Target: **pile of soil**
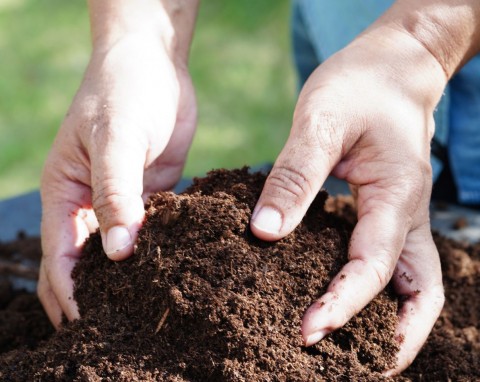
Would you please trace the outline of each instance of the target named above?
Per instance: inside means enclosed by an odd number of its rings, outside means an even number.
[[[330,280],[347,260],[348,242],[355,220],[350,199],[329,199],[325,209],[326,193],[320,192],[303,221],[292,234],[276,243],[259,242],[249,231],[248,223],[265,179],[263,174],[249,174],[247,169],[233,171],[218,170],[198,180],[183,194],[159,193],[147,203],[147,219],[141,230],[134,255],[127,260],[117,263],[109,261],[102,251],[100,235],[93,234],[85,245],[82,259],[74,270],[75,293],[82,319],[65,325],[53,335],[48,328],[42,337],[28,322],[28,317],[35,317],[40,328],[45,328],[46,318],[37,300],[27,309],[17,309],[12,289],[8,302],[1,297],[0,344],[7,343],[7,337],[16,338],[14,345],[0,348],[0,379],[7,381],[41,380],[74,381],[365,381],[392,380],[382,376],[381,371],[394,365],[398,345],[394,337],[399,301],[388,288],[345,326],[309,349],[302,344],[299,328],[304,310],[324,292]],[[395,380],[404,381],[474,380],[480,378],[479,320],[480,308],[480,247],[458,243],[436,236],[444,268],[447,302],[444,311],[426,345],[411,368]]]

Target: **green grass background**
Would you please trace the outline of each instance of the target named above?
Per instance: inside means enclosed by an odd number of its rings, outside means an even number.
[[[204,0],[201,7],[191,54],[190,68],[196,87],[199,105],[199,127],[190,152],[185,172],[186,176],[201,175],[213,168],[223,167],[230,168],[273,161],[288,136],[295,99],[295,82],[290,50],[289,27],[289,0]],[[43,163],[63,117],[79,85],[90,55],[90,41],[87,9],[84,1],[46,0],[0,0],[0,199],[38,188]]]

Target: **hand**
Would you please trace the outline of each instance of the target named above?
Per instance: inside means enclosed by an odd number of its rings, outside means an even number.
[[[432,178],[429,160],[429,143],[434,131],[433,111],[446,81],[442,68],[424,47],[407,34],[390,29],[370,33],[360,37],[349,46],[329,59],[312,74],[302,90],[295,111],[291,133],[268,178],[253,214],[251,229],[256,236],[265,240],[277,240],[288,234],[298,225],[329,173],[347,181],[357,189],[358,222],[351,237],[348,262],[330,284],[326,293],[308,309],[303,318],[302,335],[307,346],[314,344],[330,332],[342,326],[371,300],[392,280],[396,292],[405,298],[399,316],[398,335],[402,338],[397,368],[389,373],[398,372],[410,364],[427,337],[442,308],[444,299],[439,257],[431,235],[429,220],[429,202]]]
[[[173,60],[158,37],[140,34],[131,34],[106,47],[95,49],[82,84],[60,129],[46,163],[42,179],[41,192],[43,208],[42,229],[43,256],[38,287],[38,294],[51,320],[58,327],[63,311],[69,320],[79,317],[78,310],[73,298],[73,284],[70,274],[80,255],[81,246],[90,233],[100,227],[105,252],[113,260],[122,260],[131,254],[138,229],[144,217],[144,200],[151,192],[172,188],[179,179],[196,125],[196,104],[192,84],[184,63]]]

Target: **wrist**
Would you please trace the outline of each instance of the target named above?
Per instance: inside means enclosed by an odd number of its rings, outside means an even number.
[[[183,1],[173,0],[142,0],[138,1],[126,0],[117,0],[113,2],[102,0],[89,0],[89,4],[92,40],[93,48],[95,52],[107,51],[119,41],[134,37],[139,41],[144,40],[149,42],[154,41],[161,43],[173,61],[178,61],[186,64],[188,60],[188,54],[193,32],[199,0],[187,0]]]
[[[368,29],[355,40],[349,47],[356,50],[356,58],[364,73],[365,78],[369,78],[377,84],[382,83],[386,86],[385,92],[395,91],[402,99],[408,99],[427,110],[433,112],[444,91],[447,82],[447,78],[442,67],[438,61],[425,47],[409,34],[398,30],[388,25],[378,24]]]
[[[449,80],[456,71],[471,58],[480,51],[480,2],[476,0],[464,0],[460,1],[450,0],[397,0],[394,4],[377,22],[378,24],[387,25],[409,35],[425,48],[439,63]]]

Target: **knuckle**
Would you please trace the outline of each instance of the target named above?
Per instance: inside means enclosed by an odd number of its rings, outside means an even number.
[[[148,140],[146,134],[142,134],[143,129],[139,130],[135,129],[136,126],[143,126],[147,125],[143,121],[139,121],[132,116],[121,113],[114,109],[110,108],[106,108],[101,110],[97,115],[87,118],[83,124],[81,139],[83,143],[90,151],[99,153],[107,151],[112,147],[125,147],[145,150],[148,146]]]
[[[375,284],[382,288],[386,286],[390,280],[392,278],[395,266],[389,258],[389,256],[383,255],[372,257],[374,258],[365,256],[354,259],[351,261],[357,261],[361,263],[361,268],[365,269],[369,273],[370,279],[375,280]]]
[[[104,223],[108,217],[117,215],[121,211],[121,206],[128,197],[116,181],[104,181],[103,185],[98,187],[92,191],[92,204],[98,220]]]
[[[302,142],[305,146],[319,150],[327,160],[332,161],[338,156],[339,148],[343,148],[345,131],[344,124],[344,117],[337,112],[335,112],[330,109],[324,109],[320,110],[316,110],[306,114],[298,125],[301,127],[300,133],[302,138]]]
[[[432,184],[432,170],[430,162],[425,159],[416,157],[418,158],[411,159],[409,164],[402,162],[402,164],[397,170],[400,176],[395,178],[397,178],[406,197],[416,196],[418,197],[422,196],[427,187]],[[402,181],[409,178],[409,182]]]
[[[289,166],[276,166],[271,172],[268,178],[268,182],[269,186],[268,191],[273,197],[281,197],[290,199],[296,201],[303,199],[304,195],[310,195],[313,191],[313,187],[307,175],[302,171]]]
[[[399,177],[403,179],[410,179],[410,182],[402,182],[399,188],[397,195],[402,204],[401,208],[406,216],[410,217],[412,221],[416,221],[415,217],[428,213],[428,208],[432,185],[432,169],[430,163],[424,160],[418,160],[414,169],[405,176]]]
[[[372,261],[371,266],[373,275],[377,281],[379,285],[383,287],[386,286],[392,277],[394,269],[390,261],[386,260],[381,257],[377,257]]]
[[[432,169],[430,163],[424,160],[418,160],[416,166],[416,171],[414,171],[411,177],[412,181],[408,182],[404,185],[407,191],[406,196],[412,196],[418,200],[425,199],[425,195],[429,195],[431,190],[432,180]]]
[[[428,216],[428,210],[432,181],[432,170],[430,164],[425,161],[415,161],[415,163],[407,163],[403,162],[399,165],[395,164],[394,169],[390,168],[388,172],[383,174],[382,179],[376,184],[371,186],[368,193],[363,195],[362,204],[365,210],[374,210],[379,204],[397,218],[396,222],[406,222],[406,226],[413,228],[417,227],[421,223],[426,220],[424,216]]]
[[[343,118],[336,113],[323,111],[319,113],[315,116],[316,122],[314,125],[316,142],[320,148],[327,151],[328,157],[333,156],[331,151],[334,150],[342,145],[342,135],[338,134],[344,129],[339,129],[344,123]]]
[[[380,281],[381,285],[386,285],[392,277],[395,269],[397,257],[394,253],[394,248],[386,248],[380,249],[373,249],[376,254],[373,256],[371,250],[356,251],[353,253],[349,253],[349,262],[358,262],[357,267],[373,274],[378,281]]]

